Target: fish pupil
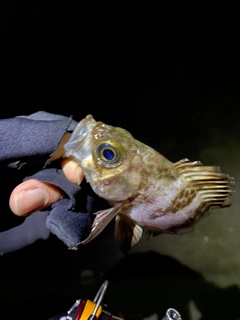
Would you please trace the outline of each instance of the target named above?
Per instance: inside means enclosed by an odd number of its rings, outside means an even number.
[[[113,151],[110,149],[104,149],[103,151],[103,155],[105,158],[106,159],[110,161],[114,159],[114,155],[115,156]]]

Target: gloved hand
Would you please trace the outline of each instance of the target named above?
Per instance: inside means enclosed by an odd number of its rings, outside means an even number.
[[[64,192],[59,188],[51,184],[35,179],[31,179],[26,181],[19,184],[12,192],[9,200],[9,204],[11,209],[13,213],[19,216],[27,216],[32,213],[50,206],[64,197]],[[75,184],[80,185],[84,177],[81,167],[74,162],[67,158],[63,158],[61,161],[61,167],[64,174],[68,180]],[[71,134],[67,132],[64,135],[57,149],[53,154],[49,160],[50,163],[57,160],[62,158],[64,155],[63,145],[67,142]]]
[[[14,223],[19,225],[0,233],[0,253],[4,253],[19,249],[39,239],[46,239],[51,232],[55,233],[68,247],[73,247],[85,237],[91,228],[93,205],[95,196],[89,188],[82,190],[78,185],[83,178],[82,169],[72,162],[66,159],[62,161],[57,160],[63,155],[63,145],[77,124],[72,118],[43,112],[38,112],[32,115],[0,120],[0,151],[0,173],[5,179],[10,174],[13,178],[10,185],[18,185],[19,176],[26,181],[15,188],[10,198],[10,206],[13,212],[20,216],[35,212],[30,217],[20,218]],[[12,214],[3,207],[0,216],[0,226],[1,230],[7,229],[8,223],[4,223],[4,216]],[[34,211],[45,208],[45,212],[36,212]],[[63,173],[68,177],[68,180]]]

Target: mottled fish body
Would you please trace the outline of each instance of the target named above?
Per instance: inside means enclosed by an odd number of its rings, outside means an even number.
[[[165,232],[172,233],[178,233],[192,226],[212,208],[217,207],[226,207],[231,205],[230,197],[235,180],[227,174],[222,173],[218,167],[204,166],[198,161],[192,162],[186,159],[173,163],[152,148],[133,138],[131,134],[124,129],[107,125],[101,122],[97,122],[89,115],[81,121],[75,129],[69,141],[65,146],[65,155],[72,158],[81,165],[86,179],[96,194],[108,201],[112,208],[97,212],[92,227],[91,233],[81,244],[87,243],[96,237],[112,219],[116,218],[115,234],[123,251],[127,251],[138,242],[142,234],[142,228],[147,229],[149,233],[154,235]]]

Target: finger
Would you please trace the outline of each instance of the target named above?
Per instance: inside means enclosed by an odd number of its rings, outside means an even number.
[[[62,168],[63,171],[65,175],[72,183],[80,185],[84,177],[83,171],[79,164],[73,161],[68,158],[64,158],[66,159],[63,159],[61,164]]]
[[[25,216],[30,214],[36,211],[47,207],[51,205],[62,198],[64,194],[61,190],[54,186],[44,182],[35,179],[31,179],[22,183],[15,188],[12,193],[10,197],[9,204],[11,209],[13,213],[19,216]]]

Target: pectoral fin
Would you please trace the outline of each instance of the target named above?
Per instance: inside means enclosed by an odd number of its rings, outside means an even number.
[[[91,231],[88,237],[79,244],[86,244],[93,240],[93,239],[99,235],[110,222],[119,212],[121,209],[122,205],[121,204],[112,208],[96,212],[96,216],[93,222]]]
[[[142,227],[134,223],[131,219],[126,216],[122,215],[118,215],[116,218],[115,232],[115,236],[119,244],[120,248],[120,249],[123,253],[127,253],[140,239],[142,235]]]

